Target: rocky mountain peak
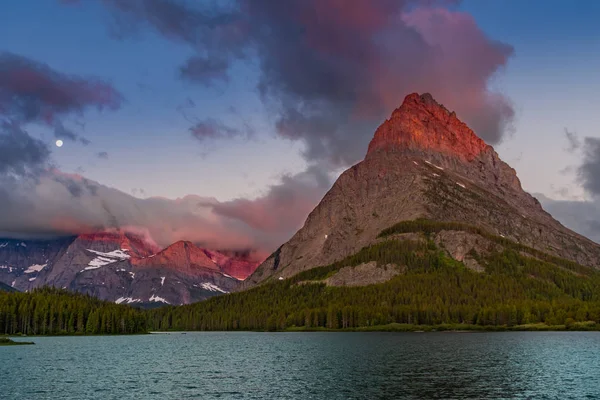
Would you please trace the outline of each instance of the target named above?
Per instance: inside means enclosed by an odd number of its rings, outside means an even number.
[[[120,249],[128,251],[131,256],[141,258],[146,257],[159,251],[160,250],[154,243],[150,243],[142,237],[132,233],[121,231],[103,231],[94,233],[80,234],[77,238],[77,242],[94,250],[109,251]]]
[[[342,173],[318,205],[309,215],[303,227],[288,241],[267,258],[243,284],[245,288],[267,281],[285,279],[305,270],[339,261],[381,241],[380,234],[388,228],[407,221],[424,220],[476,227],[487,233],[474,240],[483,243],[487,234],[512,242],[516,246],[526,246],[552,256],[564,258],[586,266],[600,268],[600,246],[564,227],[542,208],[536,199],[523,190],[515,170],[501,160],[498,154],[453,113],[434,100],[430,94],[411,94],[407,96],[401,106],[376,130],[365,159]],[[470,250],[479,251],[466,243],[464,234],[457,231],[440,238],[449,254],[460,262]]]
[[[178,241],[159,252],[141,260],[134,261],[136,266],[146,266],[165,265],[177,270],[186,270],[192,268],[202,268],[220,271],[219,267],[210,259],[202,249],[196,246],[192,242],[186,241]]]
[[[399,149],[431,151],[457,157],[462,160],[471,161],[482,153],[490,151],[492,149],[464,123],[458,119],[455,113],[450,111],[440,104],[429,93],[421,94],[413,93],[406,96],[402,105],[393,112],[390,118],[380,125],[369,145],[367,157],[381,150]]]

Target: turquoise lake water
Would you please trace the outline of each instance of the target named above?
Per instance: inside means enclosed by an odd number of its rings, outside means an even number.
[[[419,333],[219,333],[159,334],[132,336],[60,337],[18,338],[14,340],[33,340],[37,345],[0,347],[0,399],[7,399],[358,399],[600,399],[600,332]]]

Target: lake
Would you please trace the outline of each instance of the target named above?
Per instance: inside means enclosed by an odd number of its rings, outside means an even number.
[[[600,333],[588,332],[418,333],[272,333],[216,332],[212,333],[179,333],[132,336],[52,337],[33,338],[37,345],[0,347],[0,399],[329,399],[522,399],[600,399]]]

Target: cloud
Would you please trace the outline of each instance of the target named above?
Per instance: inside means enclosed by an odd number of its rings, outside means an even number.
[[[215,81],[221,80],[225,82],[229,81],[227,73],[228,65],[227,60],[199,57],[193,57],[188,59],[184,66],[181,67],[180,71],[181,77],[194,82],[202,83],[207,86],[211,85]]]
[[[70,76],[57,72],[46,65],[15,54],[5,52],[0,54],[0,115],[22,123],[29,122],[43,122],[50,125],[55,124],[58,119],[71,114],[82,114],[87,108],[108,109],[119,109],[123,97],[110,85],[97,79]],[[65,134],[64,130],[59,129],[59,133]]]
[[[453,2],[406,0],[359,0],[351,1],[292,0],[284,2],[265,0],[237,0],[200,4],[173,0],[153,0],[143,1],[103,0],[124,34],[147,27],[170,40],[188,45],[196,53],[180,69],[182,77],[205,85],[228,81],[228,73],[234,63],[249,60],[261,70],[257,87],[266,106],[275,116],[275,129],[283,137],[306,143],[305,157],[311,162],[327,161],[333,165],[351,165],[362,158],[375,128],[399,105],[406,94],[413,92],[431,92],[436,99],[452,109],[489,143],[496,145],[510,129],[514,112],[509,100],[489,89],[488,82],[513,53],[512,47],[488,38],[468,14],[439,7]]]
[[[577,134],[565,128],[565,136],[568,141],[569,145],[565,150],[570,153],[574,153],[580,157],[581,163],[577,166],[570,166],[562,170],[561,174],[575,172],[575,183],[581,185],[587,194],[591,195],[587,200],[574,199],[570,200],[557,200],[551,199],[541,194],[536,194],[544,208],[567,227],[595,241],[600,243],[600,138],[592,137],[585,137],[582,141]],[[565,198],[568,194],[568,188],[561,188],[556,192]]]
[[[568,228],[583,235],[600,244],[600,201],[596,200],[590,201],[566,200],[554,200],[547,197],[542,194],[536,194],[536,196],[546,211],[548,211],[551,215],[562,223]]]
[[[178,240],[189,240],[209,248],[241,251],[252,249],[257,257],[265,257],[298,229],[312,205],[319,197],[300,192],[309,187],[311,177],[303,175],[285,178],[284,183],[292,191],[286,194],[277,189],[277,193],[270,192],[270,201],[261,203],[263,208],[256,205],[246,213],[237,212],[245,205],[235,201],[222,203],[212,198],[190,195],[176,200],[154,197],[141,199],[74,174],[67,174],[55,169],[51,169],[34,180],[11,181],[0,175],[0,200],[4,206],[0,208],[0,235],[14,237],[41,237],[77,234],[116,229],[137,233],[144,232],[145,236],[164,247]],[[296,196],[297,207],[288,209],[291,218],[284,218],[286,210],[281,205],[287,203],[286,195]],[[256,216],[266,216],[270,219],[264,224],[257,222]],[[284,223],[277,222],[276,218],[285,219]],[[267,215],[270,208],[273,216]],[[303,187],[301,181],[307,182]]]
[[[581,145],[581,142],[579,138],[576,133],[570,131],[566,128],[564,129],[565,135],[569,145],[567,149],[566,150],[567,152],[572,153],[580,149]]]
[[[253,133],[251,128],[247,125],[242,129],[232,127],[212,118],[208,118],[198,122],[189,129],[192,136],[201,141],[209,139],[215,139],[232,138],[240,136],[244,136],[249,137]]]
[[[583,160],[581,165],[578,169],[578,178],[585,190],[594,196],[600,196],[600,138],[590,137],[585,137],[583,144]]]
[[[0,120],[0,177],[10,178],[26,176],[36,176],[48,165],[50,157],[50,151],[45,143],[38,139],[32,137],[16,123],[7,121]]]
[[[213,204],[212,209],[216,214],[234,219],[242,222],[250,227],[263,232],[271,232],[275,234],[289,237],[299,229],[308,214],[320,200],[330,186],[330,182],[327,174],[314,167],[295,175],[282,176],[281,183],[269,187],[265,194],[254,200],[250,200],[242,198],[226,202]]]
[[[97,157],[101,159],[107,160],[109,158],[109,154],[105,151],[102,151],[97,153]]]

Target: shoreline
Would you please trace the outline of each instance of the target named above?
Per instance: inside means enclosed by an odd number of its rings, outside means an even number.
[[[25,345],[32,345],[36,344],[34,342],[30,342],[14,341],[8,337],[2,336],[0,338],[0,346],[6,346]]]
[[[92,334],[88,335],[82,334],[38,335],[0,335],[0,339],[4,337],[9,338],[42,337],[83,337],[106,336],[128,336],[180,334],[202,332],[206,333],[211,332],[242,332],[265,333],[281,333],[326,332],[338,333],[349,332],[375,332],[418,333],[478,333],[501,332],[600,332],[600,324],[589,322],[585,323],[576,323],[569,326],[563,325],[529,324],[525,325],[505,326],[489,326],[454,324],[425,325],[400,324],[396,323],[385,325],[338,329],[322,328],[291,327],[281,330],[204,330],[180,331],[176,330],[166,331],[151,331],[143,333],[127,334]]]

